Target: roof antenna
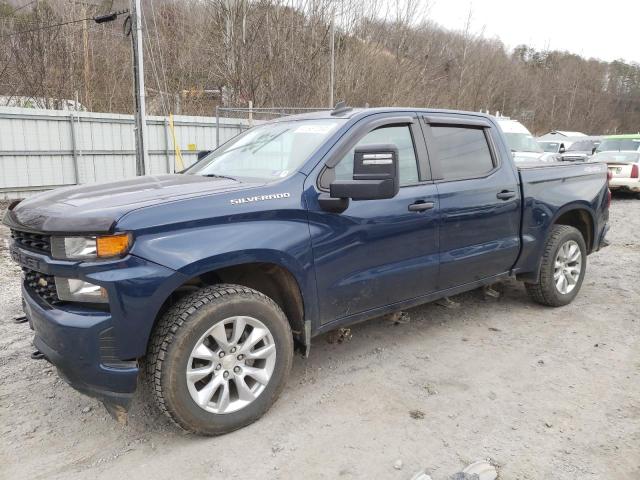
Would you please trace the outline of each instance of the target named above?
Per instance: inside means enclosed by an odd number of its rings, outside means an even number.
[[[353,108],[352,107],[348,107],[345,101],[339,101],[335,106],[331,113],[332,116],[336,116],[347,112],[353,110]]]

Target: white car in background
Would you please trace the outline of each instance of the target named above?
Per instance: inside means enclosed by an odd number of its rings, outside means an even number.
[[[559,160],[559,155],[552,152],[545,152],[539,143],[526,127],[516,120],[513,120],[506,117],[495,117],[506,138],[508,144],[513,154],[515,162],[534,162],[538,161],[545,162],[554,162]]]
[[[635,193],[640,200],[640,151],[606,151],[595,154],[589,161],[598,162],[606,162],[611,176],[609,183],[610,190],[615,191],[625,191]]]

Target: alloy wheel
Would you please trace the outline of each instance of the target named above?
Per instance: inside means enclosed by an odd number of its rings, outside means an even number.
[[[276,359],[276,346],[272,335],[268,328],[258,319],[246,316],[234,316],[218,322],[201,337],[192,349],[186,369],[186,376],[189,393],[196,404],[208,412],[219,414],[226,414],[238,411],[253,402],[265,389],[273,373]]]

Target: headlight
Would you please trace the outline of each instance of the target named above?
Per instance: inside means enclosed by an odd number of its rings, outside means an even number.
[[[58,277],[55,277],[55,283],[58,298],[63,301],[95,303],[108,303],[108,295],[106,289],[97,285],[92,284],[83,280]]]
[[[51,249],[53,257],[57,259],[91,259],[116,257],[125,254],[128,250],[130,246],[130,235],[126,233],[121,234],[102,236],[64,237],[51,237]]]

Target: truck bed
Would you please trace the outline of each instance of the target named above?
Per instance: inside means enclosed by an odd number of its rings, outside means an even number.
[[[521,252],[513,272],[533,272],[537,276],[538,266],[549,228],[564,212],[578,207],[583,215],[587,215],[591,228],[585,239],[590,252],[600,248],[601,237],[608,218],[608,210],[606,206],[610,198],[606,180],[608,167],[603,163],[547,163],[533,162],[517,165],[522,199],[522,224],[521,228],[522,242]]]

